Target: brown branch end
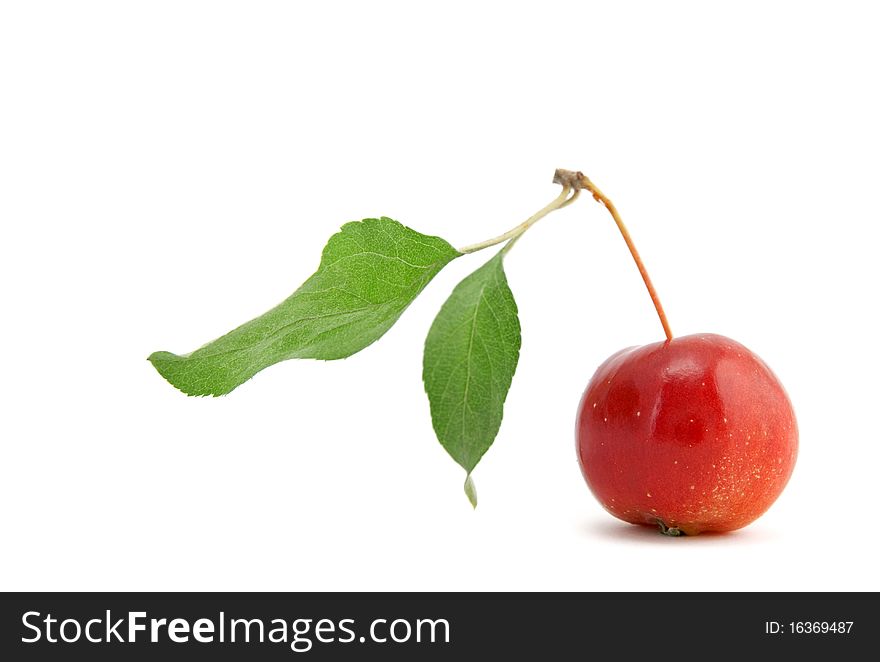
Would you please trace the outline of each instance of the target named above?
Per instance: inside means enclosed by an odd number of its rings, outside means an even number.
[[[555,170],[553,182],[561,185],[570,187],[573,191],[577,191],[583,189],[591,190],[591,183],[588,177],[579,171],[573,171],[559,168]]]

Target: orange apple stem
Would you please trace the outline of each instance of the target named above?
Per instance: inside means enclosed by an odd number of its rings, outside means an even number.
[[[591,181],[588,177],[579,172],[574,173],[570,171],[557,171],[556,180],[561,183],[568,182],[577,182],[576,188],[582,188],[588,190],[595,200],[603,204],[612,216],[632,256],[641,275],[657,313],[668,341],[672,340],[673,336],[667,319],[659,298],[642,260],[626,227],[612,201],[597,187]]]

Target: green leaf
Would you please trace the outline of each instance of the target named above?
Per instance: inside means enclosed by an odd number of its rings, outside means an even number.
[[[472,504],[476,507],[476,490],[470,475],[476,465],[494,441],[502,420],[504,403],[517,365],[521,343],[520,328],[515,300],[508,286],[503,267],[503,250],[460,283],[446,301],[435,319],[426,339],[423,366],[423,379],[430,404],[433,426],[440,442],[458,464],[468,472],[464,490]]]
[[[148,358],[162,376],[178,389],[190,395],[220,395],[228,393],[264,368],[286,359],[305,358],[330,360],[348,357],[376,341],[388,330],[435,275],[448,263],[461,254],[442,238],[423,235],[389,218],[382,217],[347,223],[328,242],[324,249],[318,270],[292,295],[272,310],[187,355],[156,351]]]

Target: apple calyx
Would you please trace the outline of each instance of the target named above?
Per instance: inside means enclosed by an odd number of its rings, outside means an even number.
[[[664,535],[672,537],[676,537],[686,535],[680,528],[676,527],[668,527],[662,519],[658,518],[657,517],[656,522],[659,528],[660,532]]]

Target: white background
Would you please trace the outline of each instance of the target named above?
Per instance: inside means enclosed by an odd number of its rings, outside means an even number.
[[[0,11],[0,280],[3,284],[0,589],[223,589],[878,590],[877,249],[880,197],[877,15],[869,2],[593,3],[544,3],[5,2]],[[732,535],[675,540],[613,520],[585,487],[574,455],[573,428],[578,398],[597,365],[618,348],[660,340],[661,328],[623,243],[602,207],[586,199],[541,221],[511,252],[506,267],[523,325],[523,349],[498,439],[475,473],[481,506],[473,513],[462,491],[463,472],[436,443],[421,382],[421,345],[433,316],[456,282],[489,257],[485,253],[457,260],[437,278],[381,341],[345,362],[290,361],[270,368],[226,398],[188,399],[164,382],[145,359],[152,350],[189,351],[278,303],[315,270],[324,242],[343,222],[383,214],[461,246],[502,233],[554,198],[553,169],[583,169],[617,203],[647,263],[676,333],[719,332],[759,353],[783,380],[798,413],[802,447],[793,478],[774,508],[752,525]]]

